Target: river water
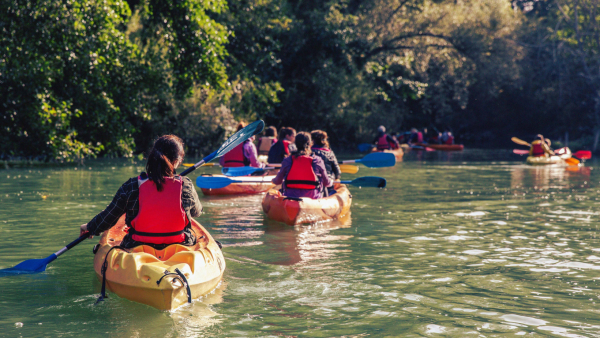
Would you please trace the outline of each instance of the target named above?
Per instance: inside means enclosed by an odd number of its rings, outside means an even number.
[[[0,277],[0,336],[13,337],[242,337],[246,336],[333,337],[438,337],[504,337],[509,336],[600,337],[600,249],[598,204],[600,175],[593,161],[578,169],[530,167],[508,151],[467,150],[461,153],[409,153],[396,167],[381,169],[361,168],[358,174],[344,178],[373,175],[387,177],[389,186],[385,190],[351,187],[353,202],[350,218],[329,223],[292,227],[267,220],[260,209],[261,196],[226,198],[201,198],[206,213],[197,219],[222,243],[228,266],[222,283],[213,293],[171,312],[164,312],[111,295],[106,301],[94,306],[100,287],[92,267],[94,237],[54,261],[43,274]],[[81,167],[8,169],[0,171],[0,269],[12,266],[28,258],[44,258],[78,236],[78,227],[106,206],[120,185],[141,170],[143,163],[126,160],[94,160]]]

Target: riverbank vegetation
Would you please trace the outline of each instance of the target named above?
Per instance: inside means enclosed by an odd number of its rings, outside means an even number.
[[[236,1],[160,0],[11,0],[0,3],[0,131],[0,155],[4,157],[33,157],[66,161],[92,156],[130,156],[144,151],[156,135],[172,132],[183,137],[192,155],[206,154],[232,132],[237,120],[265,119],[268,124],[308,130],[318,128],[328,131],[334,146],[349,147],[372,138],[375,127],[382,124],[395,131],[418,127],[452,128],[461,141],[474,145],[504,145],[512,135],[544,133],[553,137],[569,132],[572,139],[581,138],[586,147],[596,146],[600,133],[600,75],[598,3],[590,0],[451,0],[333,0],[329,1],[245,0]]]

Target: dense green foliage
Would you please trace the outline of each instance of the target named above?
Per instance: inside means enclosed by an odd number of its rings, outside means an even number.
[[[490,0],[338,0],[293,2],[285,0],[132,0],[126,1],[108,0],[8,0],[0,3],[0,100],[0,156],[37,156],[65,160],[101,155],[127,156],[145,150],[155,136],[169,132],[183,136],[192,154],[206,153],[233,131],[236,121],[262,118],[276,126],[288,125],[304,130],[325,129],[336,146],[371,140],[373,129],[381,123],[396,131],[416,127],[452,127],[463,141],[490,143],[506,142],[510,136],[543,133],[562,135],[566,130],[589,141],[600,137],[600,30],[597,1],[587,0],[551,0],[526,1]]]

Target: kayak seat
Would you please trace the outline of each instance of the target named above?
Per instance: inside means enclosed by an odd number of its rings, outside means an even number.
[[[146,253],[154,257],[158,260],[162,261],[166,261],[170,259],[174,255],[180,252],[189,252],[194,247],[189,247],[178,244],[174,244],[169,246],[162,250],[157,250],[150,246],[145,245],[141,245],[136,247],[131,250],[131,253]]]

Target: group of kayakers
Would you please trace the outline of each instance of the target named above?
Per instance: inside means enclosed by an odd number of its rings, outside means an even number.
[[[454,136],[450,128],[446,128],[443,132],[439,132],[438,130],[425,128],[422,131],[412,127],[410,131],[398,133],[395,137],[400,144],[405,143],[409,145],[420,144],[436,144],[451,145],[455,144]]]
[[[185,155],[183,142],[178,136],[166,135],[158,138],[148,156],[145,173],[130,179],[121,186],[109,205],[89,222],[81,226],[81,233],[89,232],[93,235],[98,235],[114,226],[123,214],[130,230],[120,246],[130,248],[143,243],[159,249],[175,243],[195,245],[196,239],[190,227],[191,217],[197,217],[201,214],[202,208],[196,191],[190,179],[176,175],[175,171],[181,164]],[[280,164],[281,168],[272,182],[277,185],[282,184],[282,194],[291,197],[306,197],[317,199],[335,193],[333,182],[340,178],[341,172],[337,159],[329,146],[327,133],[321,130],[315,130],[311,132],[298,132],[290,127],[282,127],[277,134],[276,127],[268,127],[258,142],[258,151],[251,137],[234,148],[220,158],[220,164],[224,167],[245,167],[265,168],[266,163],[259,161],[258,154],[267,155],[269,165]],[[238,131],[245,127],[245,122],[237,125]]]
[[[265,135],[259,139],[257,147],[253,143],[252,137],[222,157],[220,164],[224,167],[248,166],[258,168],[264,168],[266,164],[258,161],[257,153],[267,157],[267,164],[272,165],[281,165],[277,175],[273,180],[274,185],[282,185],[282,193],[289,197],[307,197],[315,199],[334,193],[333,181],[340,178],[341,172],[337,159],[329,146],[327,133],[321,130],[315,130],[311,132],[298,132],[292,127],[282,127],[277,134],[276,127],[271,126],[265,129]],[[245,123],[239,123],[238,130],[245,128]]]

